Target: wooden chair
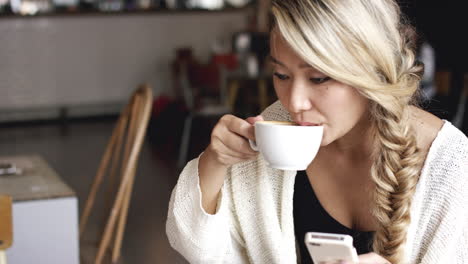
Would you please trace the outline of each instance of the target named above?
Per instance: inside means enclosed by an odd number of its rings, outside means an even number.
[[[11,247],[13,239],[12,215],[12,197],[4,195],[0,195],[0,264],[7,264],[7,262],[5,250]]]
[[[83,243],[83,235],[96,199],[97,193],[101,184],[103,183],[106,174],[109,178],[110,187],[119,179],[119,183],[116,192],[106,192],[115,195],[110,212],[101,237],[94,263],[98,264],[102,263],[112,241],[113,243],[111,260],[113,264],[119,260],[123,237],[128,211],[139,155],[144,139],[150,115],[152,103],[152,91],[148,85],[141,85],[133,94],[130,101],[122,112],[117,122],[100,163],[97,173],[95,177],[80,220],[80,239]]]

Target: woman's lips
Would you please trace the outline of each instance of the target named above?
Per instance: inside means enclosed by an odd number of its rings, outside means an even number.
[[[306,122],[302,122],[296,121],[296,123],[300,126],[318,126],[321,124],[316,123]]]

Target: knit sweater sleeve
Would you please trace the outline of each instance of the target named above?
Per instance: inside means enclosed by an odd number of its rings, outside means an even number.
[[[459,206],[453,208],[453,215],[447,215],[447,217],[451,217],[452,228],[447,228],[450,233],[454,234],[454,241],[452,242],[448,240],[445,244],[448,250],[444,252],[442,250],[440,254],[448,257],[448,263],[459,264],[468,263],[468,192],[465,187],[468,186],[468,155],[465,155],[464,160],[461,160],[461,167],[460,174],[463,178],[461,182],[454,183],[459,186],[452,188],[460,195],[455,199],[458,199]],[[468,145],[465,146],[468,151]],[[449,251],[453,249],[453,253]],[[468,154],[466,150],[465,154]]]
[[[246,191],[245,183],[262,177],[257,177],[257,165],[256,161],[248,162],[234,166],[229,170],[218,201],[216,213],[212,215],[205,213],[201,203],[201,191],[199,183],[198,166],[198,158],[188,163],[180,175],[170,199],[166,227],[166,232],[171,246],[191,263],[249,263],[253,262],[264,263],[273,263],[263,260],[268,259],[270,252],[262,252],[257,249],[262,245],[282,244],[283,234],[277,232],[279,239],[273,240],[257,241],[249,247],[246,243],[244,236],[254,237],[252,233],[244,234],[240,225],[238,211],[243,211],[243,215],[258,217],[260,210],[254,214],[248,213],[253,210],[249,199],[243,199]],[[291,120],[281,103],[277,102],[272,105],[262,114],[265,120]],[[258,219],[253,219],[242,223],[255,230]],[[262,221],[276,218],[275,210],[270,210],[266,213],[273,214],[272,218],[266,218]],[[287,258],[289,254],[278,254],[283,258]],[[287,251],[292,253],[295,260],[294,248]],[[263,179],[267,184],[269,178],[264,175]],[[238,205],[233,201],[236,194]],[[233,178],[237,180],[238,185],[233,183]],[[245,206],[235,211],[240,205]],[[247,200],[245,204],[239,202]],[[268,234],[273,231],[269,229]],[[243,181],[250,178],[250,181]],[[238,168],[248,168],[243,170]],[[293,234],[293,228],[290,233]],[[281,222],[289,222],[285,220]]]
[[[412,215],[415,221],[413,225],[414,235],[409,242],[413,244],[413,259],[410,263],[426,264],[441,263],[461,264],[468,262],[468,193],[465,188],[468,184],[468,139],[458,130],[450,124],[446,124],[435,141],[426,161],[417,191],[417,197],[415,201],[418,209]]]
[[[466,218],[464,227],[459,239],[460,241],[456,244],[458,245],[458,249],[456,250],[457,254],[456,256],[457,262],[455,263],[466,263],[468,260],[468,218],[467,220]]]
[[[201,204],[201,190],[199,185],[198,168],[198,158],[188,163],[181,174],[177,184],[172,193],[169,205],[168,216],[166,224],[166,232],[171,246],[187,259],[191,263],[223,263],[225,259],[230,258],[233,251],[229,225],[228,211],[226,202],[223,196],[226,194],[224,185],[221,192],[216,213],[213,216],[205,212]]]
[[[467,152],[466,150],[464,160],[464,165],[462,170],[462,174],[464,178],[464,183],[463,188],[464,192],[460,203],[464,203],[463,210],[460,214],[460,219],[461,231],[458,235],[458,239],[456,253],[456,261],[452,262],[455,263],[460,264],[468,262],[468,192],[465,187],[468,186],[468,144],[465,145]]]

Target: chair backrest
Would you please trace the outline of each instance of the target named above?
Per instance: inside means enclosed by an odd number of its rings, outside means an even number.
[[[133,94],[129,102],[122,112],[117,122],[100,163],[98,170],[93,182],[82,214],[80,220],[80,240],[83,240],[84,233],[100,186],[103,183],[105,176],[109,176],[110,187],[117,186],[117,190],[106,193],[114,195],[113,200],[112,207],[109,214],[94,263],[101,263],[114,234],[114,245],[112,253],[112,259],[115,263],[120,256],[120,251],[133,184],[140,152],[144,139],[150,115],[152,103],[152,91],[148,85],[141,85]],[[116,182],[120,182],[117,184],[112,184]]]

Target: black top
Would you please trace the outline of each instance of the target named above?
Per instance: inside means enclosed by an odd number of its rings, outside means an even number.
[[[295,182],[294,191],[293,210],[295,234],[299,246],[300,254],[297,259],[301,259],[301,264],[313,263],[309,253],[304,242],[305,234],[308,232],[319,232],[343,234],[351,235],[353,238],[353,243],[358,254],[363,254],[371,252],[372,244],[373,232],[365,232],[351,229],[343,225],[333,218],[327,212],[322,206],[317,198],[305,172],[306,171],[298,171]]]

